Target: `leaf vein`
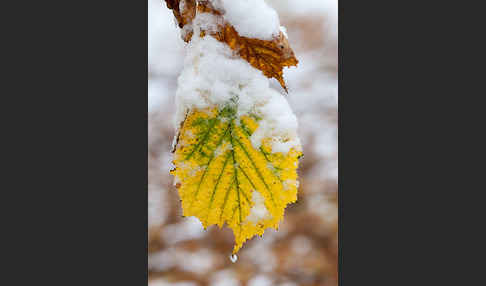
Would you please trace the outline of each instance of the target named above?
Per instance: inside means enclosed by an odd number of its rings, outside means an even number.
[[[213,151],[207,165],[206,169],[204,171],[200,181],[199,180],[198,186],[194,195],[194,197],[190,205],[191,208],[193,204],[196,199],[200,189],[202,183],[208,170],[210,167],[210,165],[214,157],[214,154],[216,150],[213,150]],[[228,131],[229,129],[230,131],[230,125],[228,125],[228,127],[225,131],[223,135],[220,139],[217,145],[218,146],[220,146]]]
[[[198,149],[202,148],[201,144],[204,144],[205,142],[209,137],[209,135],[214,127],[218,121],[217,117],[216,118],[216,119],[212,121],[209,127],[207,132],[205,133],[203,138],[190,153],[186,156],[185,160],[189,160],[192,156]],[[219,111],[217,116],[221,113]]]
[[[232,188],[235,181],[233,179],[232,182],[228,189],[227,190],[225,196],[224,201],[221,207],[220,220],[221,221],[222,221],[222,217],[224,212],[224,209],[226,205],[228,198],[230,192]]]
[[[275,206],[276,206],[275,199],[274,201],[273,195],[270,189],[264,179],[260,171],[253,160],[250,156],[247,151],[242,144],[238,139],[234,138],[235,140],[240,146],[254,167],[257,174],[262,181],[264,185],[268,191]]]
[[[228,155],[227,155],[223,166],[221,172],[218,177],[217,182],[216,182],[212,192],[208,209],[207,217],[206,218],[206,222],[207,222],[209,215],[209,214],[211,211],[211,207],[214,200],[214,195],[219,184],[222,176],[226,167],[228,161],[231,154],[229,152]]]

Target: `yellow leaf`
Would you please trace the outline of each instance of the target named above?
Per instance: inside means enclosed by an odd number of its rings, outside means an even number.
[[[254,148],[250,140],[251,134],[257,129],[259,118],[255,116],[236,117],[236,107],[227,106],[222,108],[192,110],[186,117],[180,129],[173,162],[176,168],[171,172],[176,178],[184,216],[195,216],[200,220],[205,228],[216,223],[220,228],[226,223],[233,231],[235,238],[233,253],[237,252],[245,241],[257,234],[262,235],[265,229],[271,227],[277,229],[287,205],[297,200],[297,172],[298,162],[301,152],[293,148],[287,153],[272,153],[270,138],[264,139],[260,148]]]

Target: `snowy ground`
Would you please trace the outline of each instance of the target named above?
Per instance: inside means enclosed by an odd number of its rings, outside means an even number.
[[[284,70],[284,74],[289,90],[287,98],[299,121],[299,135],[303,144],[304,156],[299,172],[300,176],[299,201],[287,208],[284,221],[278,231],[266,231],[263,237],[255,237],[243,246],[236,263],[231,263],[228,256],[232,248],[233,236],[229,229],[221,230],[214,226],[205,231],[197,219],[181,217],[181,209],[176,190],[172,187],[172,178],[168,173],[171,159],[170,148],[173,136],[174,100],[178,77],[182,70],[184,58],[184,43],[180,38],[179,28],[175,24],[172,14],[162,0],[148,0],[148,61],[149,77],[148,83],[149,141],[149,286],[174,285],[182,286],[199,285],[247,285],[252,286],[275,285],[336,285],[337,269],[337,111],[337,0],[270,0],[266,2],[277,10],[281,24],[286,26],[290,43],[299,61],[298,67]],[[272,80],[271,86],[285,96],[277,81]]]

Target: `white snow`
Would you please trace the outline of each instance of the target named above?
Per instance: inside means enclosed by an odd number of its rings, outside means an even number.
[[[293,113],[285,98],[276,92],[275,92],[271,99],[264,105],[260,107],[259,113],[264,120],[260,122],[259,126],[251,136],[252,145],[256,148],[260,147],[263,138],[272,138],[272,152],[275,153],[279,152],[286,153],[293,147],[300,148],[300,141],[297,135],[297,129],[298,125],[296,116]]]
[[[194,19],[193,22],[193,26],[206,31],[211,32],[215,32],[219,31],[219,26],[221,26],[224,24],[223,19],[220,18],[222,17],[216,17],[215,15],[208,13],[198,13]],[[196,35],[200,33],[199,32],[194,34]]]
[[[270,40],[278,35],[280,30],[280,24],[278,16],[275,10],[268,5],[264,0],[210,0],[215,8],[223,12],[223,16],[226,21],[233,25],[239,35],[252,38],[256,38],[264,40]]]
[[[263,138],[272,138],[272,152],[280,152],[287,153],[292,147],[300,149],[300,141],[297,135],[297,120],[284,96],[269,87],[269,78],[264,76],[260,70],[256,69],[233,52],[226,44],[219,42],[211,36],[201,37],[193,37],[191,41],[187,46],[187,53],[183,70],[178,79],[178,88],[176,94],[176,102],[177,108],[175,120],[175,129],[179,127],[181,122],[185,117],[187,111],[196,108],[201,109],[214,106],[223,106],[229,103],[232,98],[237,98],[238,104],[237,116],[253,113],[261,117],[258,128],[251,138],[252,143],[255,148],[260,147]],[[195,35],[199,35],[199,27],[214,25],[214,16],[207,14],[199,14],[193,24],[195,28]]]
[[[229,150],[233,149],[232,148],[231,144],[227,144],[226,140],[225,142],[224,140],[221,145],[217,147],[215,151],[214,152],[214,156],[217,157]]]
[[[287,179],[282,182],[283,186],[283,190],[288,190],[293,186],[295,186],[297,189],[299,186],[299,181],[295,180]]]
[[[264,204],[264,197],[257,191],[253,190],[252,197],[252,201],[254,204],[250,210],[250,213],[245,220],[255,223],[262,220],[269,219],[271,218],[271,215],[267,209]]]
[[[179,11],[183,11],[185,9],[186,5],[186,1],[184,0],[180,0],[179,5]]]
[[[288,37],[288,36],[286,28],[284,26],[280,26],[280,30],[284,35],[287,39]]]

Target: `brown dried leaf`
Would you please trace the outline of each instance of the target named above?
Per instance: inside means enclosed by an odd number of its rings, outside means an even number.
[[[283,66],[296,66],[298,62],[286,38],[281,31],[279,36],[271,40],[263,40],[245,37],[240,36],[234,27],[227,23],[225,23],[218,32],[209,34],[218,40],[225,43],[241,57],[251,64],[254,67],[262,71],[265,76],[277,79],[287,93],[287,89],[283,77]],[[168,8],[173,10],[174,15],[179,23],[179,27],[183,28],[185,24],[191,23],[196,13],[210,13],[222,17],[221,12],[213,8],[208,1],[185,0],[184,11],[179,11],[179,4],[180,0],[166,0]],[[186,42],[190,41],[193,33],[190,31],[183,36]],[[204,37],[207,31],[201,31],[200,37]]]
[[[183,0],[183,11],[180,11],[180,0],[166,0],[166,4],[168,8],[172,10],[175,17],[178,23],[179,28],[183,28],[186,24],[191,23],[193,18],[195,17],[196,9],[196,0]]]
[[[272,77],[278,80],[281,85],[287,93],[287,89],[283,77],[283,66],[296,66],[298,62],[285,36],[280,32],[279,36],[271,41],[242,37],[236,31],[233,26],[226,24],[222,31],[213,36],[220,41],[227,43],[230,48],[235,51],[244,59],[254,67],[262,71],[264,75],[270,78]]]
[[[190,24],[195,17],[196,13],[196,4],[197,6],[196,0],[182,0],[182,12],[181,9],[181,0],[166,0],[166,4],[168,8],[172,10],[175,17],[177,21],[179,28],[183,29],[185,25]],[[192,31],[190,31],[183,36],[184,41],[189,42],[192,36]]]

